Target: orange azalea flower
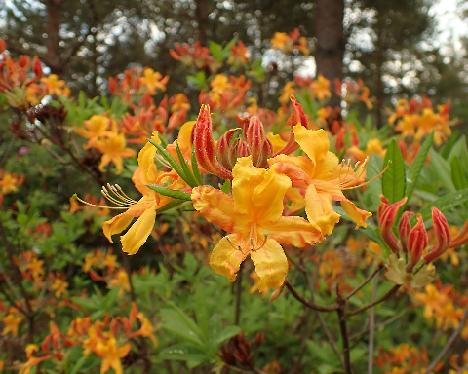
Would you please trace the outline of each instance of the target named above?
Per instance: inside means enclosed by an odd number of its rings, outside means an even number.
[[[294,83],[295,82],[288,82],[283,88],[282,93],[279,98],[279,102],[283,105],[287,105],[290,101],[290,97],[295,94]]]
[[[47,94],[54,95],[68,96],[70,93],[70,89],[68,88],[63,80],[58,79],[58,77],[56,74],[52,74],[47,77],[45,77],[41,78],[41,82],[45,85],[47,93]]]
[[[233,281],[243,261],[250,255],[255,267],[255,273],[259,280],[257,284],[260,290],[281,287],[285,280],[288,272],[288,262],[280,243],[291,244],[298,247],[319,242],[323,237],[316,226],[297,216],[283,216],[285,194],[291,187],[291,180],[285,175],[279,173],[272,169],[257,168],[253,166],[251,156],[238,159],[233,171],[232,196],[209,186],[194,187],[191,195],[194,208],[200,212],[206,219],[230,234],[222,238],[215,246],[210,258],[210,264],[215,272]]]
[[[107,117],[103,115],[93,115],[90,119],[84,122],[84,128],[79,128],[75,131],[80,135],[88,139],[88,143],[84,146],[87,148],[96,147],[99,139],[111,133],[111,120]]]
[[[146,68],[143,70],[143,74],[140,80],[141,84],[145,87],[149,94],[155,94],[158,90],[162,92],[166,92],[166,87],[169,80],[169,76],[163,77],[159,72],[155,72],[152,68]]]
[[[97,142],[96,147],[102,154],[101,160],[99,166],[99,168],[102,172],[108,164],[112,162],[116,168],[116,173],[121,173],[123,166],[123,158],[131,157],[135,155],[135,150],[126,147],[127,144],[125,136],[123,134],[114,132],[110,132],[107,136],[101,139]]]
[[[247,64],[249,59],[248,50],[245,45],[242,41],[238,41],[231,49],[231,53],[228,59],[228,63],[232,65],[238,66],[239,65]]]
[[[9,314],[6,315],[2,320],[3,326],[2,335],[5,336],[9,334],[11,334],[14,336],[18,336],[18,334],[19,326],[23,318],[21,317],[15,309],[11,309]]]
[[[62,279],[58,278],[55,278],[53,282],[51,287],[54,292],[56,297],[58,298],[60,297],[67,292],[68,282]]]
[[[330,82],[330,81],[320,74],[317,79],[311,82],[310,87],[312,91],[312,94],[321,101],[325,100],[331,97]]]
[[[305,198],[304,204],[308,220],[319,227],[324,235],[330,235],[334,226],[339,220],[340,216],[332,208],[332,201],[339,201],[345,211],[358,227],[367,227],[366,220],[372,213],[358,208],[344,196],[343,191],[349,189],[358,187],[364,184],[366,163],[361,164],[357,168],[353,168],[348,164],[339,163],[337,158],[329,149],[329,139],[327,133],[323,130],[308,130],[297,124],[293,129],[296,141],[307,156],[292,157],[282,154],[268,160],[269,164],[280,172],[284,173],[290,177],[294,185]]]
[[[0,169],[0,194],[7,194],[18,191],[19,186],[22,184],[24,178],[23,177]]]
[[[172,199],[168,197],[160,195],[147,187],[148,184],[155,184],[164,185],[168,188],[175,189],[181,189],[183,185],[175,172],[162,172],[157,169],[154,161],[156,154],[156,148],[148,141],[138,154],[138,167],[135,171],[132,179],[138,191],[143,195],[141,199],[136,201],[126,196],[120,188],[116,186],[108,186],[109,191],[105,190],[110,201],[121,202],[122,205],[116,206],[117,209],[125,209],[125,212],[118,215],[103,223],[102,228],[105,236],[112,244],[112,235],[118,234],[125,230],[132,222],[134,218],[138,217],[136,221],[127,232],[125,235],[121,236],[122,250],[129,254],[135,254],[151,233],[155,221],[157,208],[161,207],[169,203]],[[160,142],[157,133],[153,133],[153,141]],[[115,197],[108,194],[112,193]]]
[[[119,295],[123,295],[125,292],[130,290],[130,285],[128,276],[126,271],[124,270],[119,270],[115,275],[109,282],[109,286],[116,286],[120,288],[120,290]]]

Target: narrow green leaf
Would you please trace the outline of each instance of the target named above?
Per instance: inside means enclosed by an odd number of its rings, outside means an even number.
[[[146,186],[159,194],[180,200],[187,201],[191,201],[190,194],[181,191],[169,189],[165,187],[158,185],[154,184],[150,184]]]
[[[413,162],[409,168],[409,178],[407,190],[408,202],[411,198],[412,194],[414,190],[420,173],[423,167],[428,154],[433,142],[433,134],[431,133],[424,141],[417,154]]]
[[[451,192],[456,191],[454,184],[452,182],[450,172],[450,167],[448,161],[442,157],[439,153],[432,149],[429,154],[430,154],[431,166],[432,168],[437,174],[441,183]]]
[[[196,158],[195,152],[195,148],[193,146],[192,150],[191,161],[192,165],[192,169],[195,179],[196,180],[198,185],[202,185],[203,184],[203,180],[198,166],[198,162]]]
[[[186,183],[190,185],[191,182],[189,177],[185,174],[182,168],[177,163],[172,156],[168,153],[166,149],[159,144],[150,139],[148,139],[149,142],[156,147],[159,153],[170,165],[176,172]]]
[[[433,206],[438,208],[445,213],[449,210],[456,207],[468,203],[468,188],[462,190],[451,192],[446,194],[442,197],[433,202],[422,209],[422,215],[425,221],[431,217],[431,210]]]
[[[198,185],[193,174],[183,156],[182,152],[181,152],[177,142],[176,143],[176,153],[178,158],[179,164],[181,167],[184,173],[187,177],[190,183],[187,183],[192,187],[194,187]]]
[[[451,173],[452,182],[457,190],[468,188],[468,178],[467,176],[466,169],[463,169],[458,158],[453,158],[450,163]]]
[[[382,191],[385,197],[389,199],[390,203],[393,203],[400,200],[405,196],[406,184],[406,168],[402,154],[397,142],[393,138],[388,148],[384,160],[384,164],[387,168],[382,177]]]

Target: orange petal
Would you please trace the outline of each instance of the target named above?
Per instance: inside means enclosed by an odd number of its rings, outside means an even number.
[[[143,243],[145,242],[152,231],[154,226],[156,215],[156,207],[152,206],[145,210],[143,212],[137,220],[127,232],[126,234],[121,237],[122,250],[130,255],[135,254]]]
[[[351,201],[347,200],[344,200],[340,202],[342,207],[347,214],[356,224],[356,228],[363,227],[363,228],[367,227],[367,225],[366,221],[372,214],[371,212],[361,209],[355,206]]]
[[[223,230],[229,232],[233,231],[235,213],[234,210],[234,203],[232,198],[228,195],[210,186],[200,186],[192,189],[191,197],[194,208],[198,211],[210,222],[217,225]]]
[[[331,235],[334,226],[339,220],[340,216],[332,209],[332,197],[330,193],[318,192],[313,184],[310,184],[306,191],[305,200],[306,211],[307,217],[310,222],[319,226],[324,236],[325,235]]]
[[[113,243],[112,238],[113,235],[121,233],[124,230],[130,225],[134,217],[127,211],[115,216],[109,220],[103,222],[102,227],[103,232],[106,237],[110,243]]]
[[[266,229],[266,235],[270,238],[275,240],[280,243],[295,245],[295,247],[302,247],[308,244],[315,244],[323,240],[323,236],[320,227],[317,225],[309,222],[301,217],[295,216],[280,217],[282,218],[274,224],[269,225]]]

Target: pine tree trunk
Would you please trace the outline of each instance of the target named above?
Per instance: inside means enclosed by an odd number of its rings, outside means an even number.
[[[198,39],[203,46],[207,46],[207,32],[209,17],[209,13],[208,0],[195,0],[196,5],[195,14],[197,24],[198,32]]]
[[[61,0],[47,0],[46,4],[47,14],[47,45],[46,62],[49,66],[53,72],[58,74],[62,72],[61,60],[60,56],[59,47],[59,40],[60,18],[60,10]]]
[[[317,67],[317,74],[321,74],[332,82],[336,79],[341,81],[343,72],[343,59],[345,48],[345,38],[343,28],[344,6],[344,0],[315,0],[315,34],[317,41],[315,58]],[[331,105],[339,105],[339,98],[334,96],[331,101]]]

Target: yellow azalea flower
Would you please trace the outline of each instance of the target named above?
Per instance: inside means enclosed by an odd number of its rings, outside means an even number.
[[[56,297],[58,298],[62,295],[65,294],[68,286],[68,282],[59,278],[58,278],[54,280],[52,284],[52,288],[54,291]]]
[[[221,95],[224,91],[229,90],[231,86],[228,79],[225,75],[221,74],[216,74],[212,82],[211,81],[211,86],[212,92],[216,95]]]
[[[348,164],[339,163],[337,158],[329,149],[329,139],[327,133],[323,130],[308,130],[297,124],[293,129],[296,141],[307,156],[294,157],[281,154],[269,160],[269,164],[280,172],[287,174],[292,180],[295,188],[300,189],[305,199],[304,203],[307,216],[310,222],[319,226],[324,235],[330,235],[334,226],[339,220],[340,216],[332,208],[332,201],[339,201],[342,207],[351,219],[356,223],[357,227],[367,227],[366,220],[372,213],[358,208],[345,197],[342,191],[347,189],[356,188],[364,183],[366,162],[355,169]]]
[[[168,188],[175,189],[179,189],[183,187],[177,175],[173,171],[169,172],[162,172],[157,169],[154,162],[156,154],[156,148],[148,141],[140,151],[137,158],[138,168],[136,169],[132,179],[138,191],[143,195],[141,199],[136,201],[123,194],[121,189],[113,190],[114,194],[122,200],[122,206],[116,208],[126,209],[124,212],[104,222],[102,226],[103,232],[107,239],[112,243],[112,235],[118,234],[125,230],[132,222],[136,217],[137,219],[130,228],[125,235],[121,236],[122,250],[129,254],[135,254],[151,233],[155,222],[157,208],[161,207],[169,203],[172,199],[168,197],[160,195],[147,187],[148,184],[155,184],[164,185]],[[160,142],[156,132],[152,137],[153,141]]]
[[[369,157],[371,155],[376,155],[383,158],[385,155],[385,150],[382,145],[382,144],[378,138],[371,138],[367,143],[366,153]]]
[[[124,270],[119,270],[116,274],[109,282],[109,286],[116,286],[120,288],[120,290],[119,295],[122,296],[125,292],[130,290],[130,285],[128,276],[126,271]]]
[[[47,94],[53,95],[57,95],[68,96],[70,93],[70,91],[63,80],[58,79],[58,77],[56,74],[52,74],[47,77],[45,77],[41,78],[41,82],[45,85],[47,92]]]
[[[325,100],[331,97],[330,85],[330,81],[320,74],[317,79],[312,82],[310,86],[312,91],[313,95],[321,101]]]
[[[108,337],[100,337],[98,340],[94,349],[94,353],[101,358],[101,364],[100,373],[102,374],[106,373],[109,369],[113,369],[116,374],[123,374],[123,370],[121,360],[121,358],[127,356],[131,349],[130,343],[127,343],[122,346],[118,346],[117,341],[113,335],[107,332]]]
[[[127,144],[125,136],[123,134],[114,132],[110,132],[107,136],[103,138],[98,140],[96,147],[102,154],[101,160],[99,166],[99,168],[102,172],[109,163],[113,163],[116,168],[116,172],[119,173],[123,170],[123,158],[131,157],[134,156],[135,152],[133,149],[125,147]]]
[[[18,186],[22,183],[23,179],[23,178],[14,174],[1,170],[0,171],[0,194],[6,194],[18,191]]]
[[[150,68],[145,68],[143,71],[143,75],[140,79],[141,84],[145,87],[149,94],[155,94],[158,90],[162,92],[166,91],[166,86],[168,81],[168,77],[163,78],[161,74],[157,72]]]
[[[290,38],[288,34],[283,32],[275,32],[271,41],[272,47],[276,49],[283,50],[287,49],[288,45],[288,44],[292,44]]]
[[[279,134],[275,134],[271,132],[268,132],[267,135],[268,140],[271,142],[272,146],[273,154],[279,151],[284,148],[287,143]]]
[[[19,326],[22,320],[22,317],[16,313],[10,313],[2,319],[3,326],[2,335],[5,336],[9,334],[9,333],[13,335],[14,336],[18,336],[18,334]]]
[[[210,257],[210,264],[215,272],[233,281],[243,261],[250,255],[255,267],[255,273],[259,280],[257,285],[260,290],[281,287],[285,280],[288,272],[288,262],[280,243],[291,244],[298,247],[319,242],[323,238],[317,227],[298,216],[283,216],[285,194],[291,187],[291,180],[285,175],[279,173],[272,169],[257,168],[253,166],[251,156],[238,159],[233,171],[232,196],[210,186],[202,186],[193,188],[191,196],[194,208],[200,212],[208,221],[217,225],[229,234],[221,239],[216,245]]]
[[[84,146],[87,148],[96,147],[97,143],[100,138],[105,136],[110,133],[111,121],[108,117],[101,115],[93,115],[90,119],[84,122],[84,128],[79,128],[75,131],[80,135],[88,139],[88,143]]]
[[[192,146],[191,137],[193,128],[196,122],[197,121],[189,121],[181,126],[177,138],[177,140],[167,146],[167,150],[171,155],[175,159],[177,159],[176,142],[185,160],[191,166]]]

